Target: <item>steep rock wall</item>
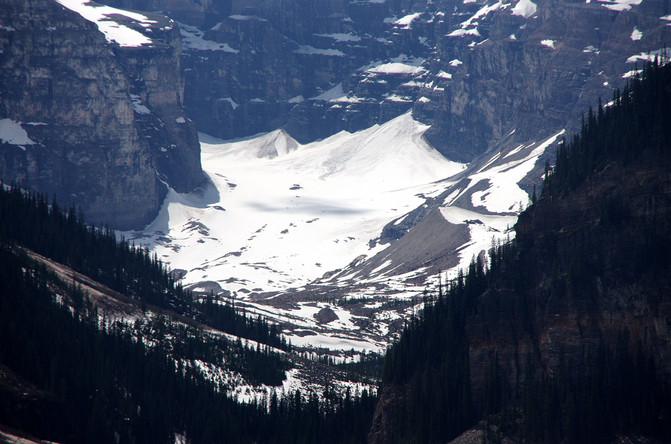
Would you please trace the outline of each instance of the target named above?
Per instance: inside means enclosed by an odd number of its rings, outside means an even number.
[[[90,223],[104,223],[116,228],[140,227],[152,220],[160,206],[166,190],[159,177],[181,191],[190,190],[203,180],[195,126],[185,118],[180,106],[183,84],[179,78],[179,35],[165,26],[167,19],[157,20],[156,30],[165,29],[168,43],[136,48],[124,48],[109,42],[95,24],[52,0],[10,1],[0,11],[0,118],[15,131],[23,132],[28,140],[3,140],[1,148],[0,178],[5,181],[19,181],[22,185],[56,196],[61,204],[81,206]],[[152,112],[142,102],[157,110]],[[127,23],[150,32],[137,24]]]
[[[379,2],[331,0],[327,1],[283,0],[184,2],[179,5],[171,0],[107,0],[112,4],[138,9],[165,11],[198,30],[199,38],[184,47],[184,65],[188,73],[184,99],[189,113],[201,130],[223,138],[239,137],[283,127],[301,143],[322,138],[342,130],[355,131],[390,119],[412,108],[414,117],[433,126],[425,137],[448,158],[467,162],[496,145],[527,143],[574,126],[581,113],[600,96],[609,101],[613,88],[624,85],[623,75],[635,68],[628,57],[662,48],[671,38],[671,29],[662,18],[671,13],[666,0],[645,0],[631,7],[609,8],[602,2],[536,0],[532,9],[517,8],[518,0],[499,2],[492,0],[393,1]],[[409,64],[424,69],[379,70],[374,67],[392,62]]]
[[[189,192],[202,183],[204,179],[200,162],[200,149],[195,125],[184,113],[184,79],[181,62],[181,40],[179,29],[173,21],[159,15],[149,15],[155,22],[151,34],[154,43],[149,47],[115,47],[115,54],[130,81],[130,92],[134,101],[148,108],[150,112],[144,112],[143,108],[136,106],[136,120],[140,132],[150,145],[154,162],[161,179],[179,192]]]
[[[126,227],[148,222],[158,209],[163,191],[156,178],[148,145],[139,137],[135,124],[128,79],[116,60],[113,51],[95,25],[50,0],[9,0],[2,9],[1,66],[2,89],[0,111],[3,117],[19,123],[35,143],[23,146],[2,144],[2,179],[20,181],[22,185],[55,195],[64,204],[73,203],[83,208],[91,222]]]

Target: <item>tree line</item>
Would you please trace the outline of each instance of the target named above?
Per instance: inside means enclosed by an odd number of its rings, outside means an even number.
[[[211,300],[198,303],[178,284],[158,258],[122,239],[119,243],[111,230],[87,226],[74,208],[65,211],[43,195],[0,184],[0,424],[46,439],[61,442],[172,442],[181,435],[191,443],[227,442],[288,443],[364,443],[377,397],[367,391],[322,399],[316,393],[280,392],[289,363],[275,348],[289,348],[275,325],[241,312],[234,307]],[[77,281],[63,282],[42,264],[31,259],[22,248],[30,249],[72,268],[137,301],[142,308],[152,305],[155,315],[139,318],[130,326],[98,313]],[[227,383],[207,374],[196,362],[224,364],[227,369],[240,373],[249,383],[278,387],[272,394],[241,404],[227,394]],[[205,333],[201,325],[208,325],[243,338],[235,341]],[[180,322],[171,322],[169,312],[181,314]],[[257,346],[248,344],[246,339],[256,341]]]
[[[615,337],[602,335],[595,347],[579,366],[563,355],[555,369],[544,368],[539,357],[528,356],[528,368],[518,369],[525,379],[520,389],[514,391],[496,352],[490,356],[488,369],[478,368],[481,383],[474,389],[469,351],[473,321],[482,322],[487,311],[510,317],[516,334],[532,336],[544,327],[537,323],[551,303],[579,313],[618,305],[608,299],[630,294],[631,309],[645,303],[653,311],[669,302],[671,263],[668,252],[671,247],[670,193],[651,184],[644,196],[626,196],[615,187],[602,192],[598,180],[611,169],[618,172],[644,171],[665,181],[671,157],[671,66],[657,61],[645,65],[641,76],[632,79],[622,91],[616,91],[611,104],[587,112],[580,132],[559,146],[555,168],[548,166],[540,198],[519,217],[525,225],[524,235],[504,245],[493,245],[487,262],[477,256],[466,271],[437,291],[419,316],[407,322],[399,341],[386,352],[381,393],[396,393],[386,436],[394,443],[445,443],[478,423],[490,425],[483,437],[484,442],[497,442],[507,436],[522,442],[555,442],[560,443],[611,442],[616,434],[637,434],[664,442],[671,442],[671,387],[659,372],[661,355],[654,353],[651,344],[633,340],[626,324]],[[545,218],[546,226],[554,226],[553,211],[579,201],[587,194],[599,192],[609,196],[588,209],[595,216],[583,229],[561,238],[571,243],[562,245],[559,236],[563,227],[534,234],[534,217]]]

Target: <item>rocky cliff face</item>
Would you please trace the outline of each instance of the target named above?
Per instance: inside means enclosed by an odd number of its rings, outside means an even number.
[[[600,3],[539,1],[526,3],[526,8],[519,7],[526,2],[515,2],[507,7],[501,3],[487,2],[491,8],[486,12],[482,9],[465,20],[455,17],[448,21],[447,15],[442,18],[445,33],[439,38],[437,54],[429,59],[433,70],[442,70],[453,75],[443,90],[426,91],[431,101],[416,105],[415,114],[433,124],[428,139],[448,156],[466,160],[492,146],[512,131],[516,131],[513,143],[525,142],[535,134],[549,134],[563,128],[572,131],[582,112],[601,97],[608,100],[614,88],[623,86],[623,76],[634,68],[634,60],[627,60],[630,56],[662,48],[661,43],[671,37],[666,21],[659,19],[665,12],[663,2],[647,1],[632,8],[609,9]]]
[[[195,125],[184,113],[184,79],[181,62],[181,40],[179,29],[173,21],[159,15],[148,15],[153,22],[150,33],[153,43],[147,47],[141,46],[118,47],[114,53],[130,81],[131,100],[135,103],[136,122],[141,135],[146,139],[151,148],[155,166],[161,179],[179,192],[188,192],[203,182],[203,174],[201,169],[199,144]]]
[[[52,0],[7,1],[0,12],[0,79],[0,116],[3,122],[0,173],[3,181],[20,181],[22,185],[55,195],[61,204],[81,206],[90,222],[107,224],[116,228],[139,227],[151,220],[157,212],[166,191],[159,178],[181,190],[189,190],[202,181],[195,128],[181,111],[182,83],[179,72],[179,35],[165,17],[152,16],[152,26],[146,27],[134,19],[111,12],[122,24],[108,19],[107,24],[116,23],[111,32],[122,29],[136,38],[156,32],[157,40],[144,37],[150,44],[133,46],[110,42],[95,24]]]
[[[671,37],[671,29],[664,17],[671,13],[668,1],[644,0],[636,4],[572,1],[464,1],[452,0],[408,2],[335,1],[315,2],[293,0],[267,1],[186,2],[126,0],[113,2],[128,8],[165,10],[192,26],[181,29],[187,41],[183,51],[187,78],[185,100],[189,113],[201,130],[226,139],[284,127],[300,142],[322,138],[341,130],[355,131],[388,120],[412,108],[415,117],[433,126],[426,138],[450,159],[466,161],[498,144],[519,144],[551,135],[563,128],[571,130],[582,112],[600,96],[609,98],[613,89],[624,84],[623,76],[634,69],[635,56],[660,49]]]

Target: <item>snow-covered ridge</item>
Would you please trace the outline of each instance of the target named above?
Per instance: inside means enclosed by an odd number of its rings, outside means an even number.
[[[157,219],[142,232],[124,234],[153,250],[172,268],[186,270],[185,284],[214,280],[219,286],[241,296],[252,290],[280,290],[307,284],[327,271],[347,265],[354,257],[376,253],[369,246],[369,241],[377,237],[386,223],[421,203],[419,195],[438,188],[433,182],[463,171],[464,165],[447,160],[425,142],[422,136],[427,127],[413,120],[409,113],[387,123],[353,134],[342,132],[321,141],[301,146],[281,129],[246,141],[224,142],[205,137],[201,139],[203,168],[211,178],[211,184],[195,193],[181,194],[170,191]]]
[[[60,4],[69,9],[76,12],[89,21],[95,23],[100,31],[104,34],[107,41],[118,44],[123,47],[136,47],[144,45],[150,45],[154,42],[149,37],[114,20],[114,16],[123,16],[138,23],[143,27],[147,28],[156,23],[156,22],[141,14],[107,6],[98,4],[87,0],[57,0]]]

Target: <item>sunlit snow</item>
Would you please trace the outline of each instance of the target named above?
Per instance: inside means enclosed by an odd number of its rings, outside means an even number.
[[[402,27],[409,28],[412,23],[415,20],[420,16],[421,16],[421,13],[414,13],[405,16],[395,21],[394,24]]]
[[[156,22],[141,14],[93,3],[86,0],[56,0],[62,5],[69,9],[78,13],[87,20],[96,24],[109,42],[115,42],[124,47],[135,47],[143,45],[151,44],[152,40],[141,33],[117,22],[113,20],[113,16],[118,15],[127,17],[137,22],[145,28]]]
[[[634,27],[630,37],[632,41],[636,41],[641,40],[642,36],[643,38],[643,33],[635,27]]]
[[[513,15],[517,15],[526,18],[533,16],[537,12],[537,7],[535,3],[529,0],[519,0],[519,2],[513,7],[511,11]]]
[[[651,62],[655,61],[655,59],[659,58],[663,58],[668,56],[668,51],[664,48],[665,49],[660,49],[631,56],[625,61],[628,63],[638,63],[647,61]],[[666,60],[662,60],[663,62]]]
[[[483,206],[487,211],[498,213],[514,212],[527,205],[528,201],[528,194],[520,188],[519,183],[533,168],[539,155],[541,154],[565,132],[563,130],[538,145],[530,154],[520,161],[507,163],[491,168],[484,168],[479,172],[470,176],[472,186],[482,181],[487,181],[490,185],[486,191],[478,191],[472,194],[472,203],[474,207]]]
[[[25,130],[21,125],[21,123],[6,118],[4,119],[0,119],[0,142],[19,146],[36,144],[30,138]]]
[[[361,68],[358,70],[373,74],[390,74],[413,75],[419,75],[425,73],[426,69],[422,66],[426,59],[421,58],[409,57],[404,54],[398,56],[387,61],[377,61]]]
[[[224,289],[250,312],[289,327],[282,331],[296,347],[325,348],[343,353],[347,350],[381,352],[393,338],[391,324],[412,313],[425,290],[437,284],[438,273],[425,264],[410,270],[404,269],[388,255],[387,245],[374,242],[388,223],[402,221],[410,212],[443,194],[449,187],[458,187],[438,203],[440,213],[449,223],[467,226],[469,235],[455,252],[459,265],[446,271],[447,279],[455,276],[459,267],[467,266],[472,257],[489,248],[493,239],[502,241],[515,235],[509,230],[530,198],[520,186],[536,164],[538,158],[563,132],[540,142],[519,145],[505,154],[493,153],[481,164],[468,166],[447,160],[427,144],[422,136],[428,127],[417,122],[408,113],[386,123],[354,133],[341,132],[321,141],[301,145],[282,130],[240,140],[223,141],[201,134],[201,160],[211,183],[187,195],[170,190],[157,218],[142,231],[121,233],[124,237],[155,252],[171,269],[186,270],[183,285],[196,285],[201,292]],[[368,300],[377,309],[363,320],[341,300]],[[387,298],[407,302],[403,307],[377,305]],[[318,314],[324,309],[336,318],[320,322]],[[368,262],[375,264],[364,271],[349,264]]]
[[[540,42],[540,44],[549,48],[554,49],[555,49],[555,41],[550,39],[545,39]]]
[[[342,83],[338,83],[337,85],[330,89],[312,98],[312,99],[317,100],[327,101],[339,99],[346,96],[342,87]]]
[[[625,11],[630,9],[634,6],[641,4],[642,0],[597,0],[603,7],[616,11]]]
[[[223,142],[204,136],[201,141],[203,167],[213,182],[200,191],[180,195],[171,189],[157,219],[141,233],[125,233],[126,237],[135,237],[135,242],[148,246],[173,268],[188,270],[184,282],[217,281],[223,288],[233,291],[244,289],[284,289],[308,283],[327,271],[347,265],[354,257],[376,253],[367,243],[377,236],[384,224],[424,202],[417,194],[437,188],[430,182],[450,176],[462,170],[465,166],[447,160],[427,144],[422,136],[427,127],[413,120],[409,113],[386,123],[354,134],[343,132],[321,141],[301,146],[281,130],[243,141]]]

